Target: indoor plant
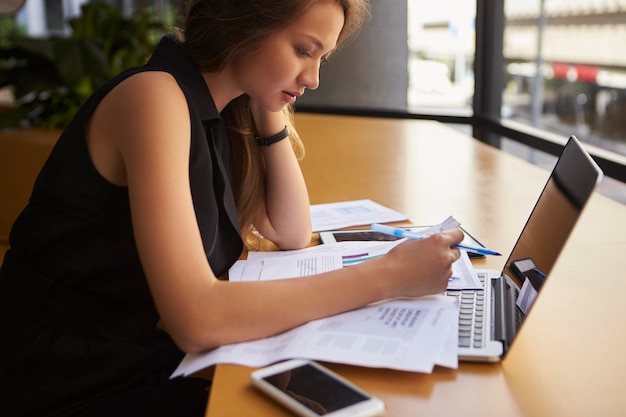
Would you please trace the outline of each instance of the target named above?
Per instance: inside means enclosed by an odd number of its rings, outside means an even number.
[[[67,37],[53,36],[45,39],[33,38],[18,34],[5,37],[0,43],[0,88],[11,87],[16,104],[12,109],[0,113],[0,129],[19,127],[32,127],[56,129],[66,126],[86,99],[104,82],[124,69],[145,63],[159,38],[165,32],[166,24],[157,21],[150,9],[139,11],[129,18],[123,17],[120,9],[102,2],[92,2],[82,6],[80,16],[69,20],[71,35]]]

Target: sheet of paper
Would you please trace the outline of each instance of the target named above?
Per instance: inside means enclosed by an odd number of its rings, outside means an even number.
[[[447,288],[450,290],[475,289],[483,289],[482,283],[481,283],[477,273],[472,264],[467,252],[461,250],[461,256],[457,261],[453,263],[453,276],[449,279]]]
[[[315,256],[297,255],[285,257],[264,258],[260,276],[260,280],[277,279],[282,279],[309,276],[342,268],[343,267],[341,254],[337,253],[326,253]]]
[[[313,232],[336,229],[353,226],[400,221],[407,220],[407,216],[368,199],[312,205],[310,209],[312,222]]]
[[[448,318],[447,320],[448,334],[444,343],[440,346],[440,350],[436,364],[440,366],[454,369],[458,368],[458,342],[459,338],[458,321],[458,302],[457,305],[453,312],[455,318]]]
[[[318,272],[325,272],[382,255],[400,242],[342,242],[335,245],[320,245],[299,250],[285,251],[255,252],[249,252],[245,265],[239,273],[240,266],[236,266],[238,270],[235,274],[229,274],[230,280],[255,281],[262,279],[272,279],[272,273],[277,274],[273,279],[278,279],[296,276],[294,272],[299,270],[301,264],[314,264],[318,266]],[[276,268],[281,268],[285,271],[275,271]],[[267,264],[271,271],[265,269]]]
[[[453,216],[449,216],[441,223],[420,229],[419,233],[425,235],[429,235],[439,233],[456,228],[460,227],[460,222],[457,221]]]
[[[243,274],[246,263],[246,261],[244,260],[237,260],[231,267],[228,272],[228,277],[229,281],[240,281]]]
[[[520,291],[519,296],[515,304],[521,309],[524,314],[528,314],[538,294],[538,293],[533,286],[530,280],[526,278]]]
[[[275,336],[253,341],[223,346],[205,353],[187,355],[171,377],[191,374],[206,367],[221,363],[228,363],[258,367],[290,358],[303,358],[373,367],[381,367],[408,371],[430,373],[436,364],[454,365],[451,353],[445,347],[457,322],[458,306],[452,297],[434,296],[417,299],[391,300],[311,322]]]
[[[385,254],[404,240],[398,240],[390,242],[342,242],[320,245],[301,250],[291,251],[250,252],[243,268],[237,263],[235,267],[236,271],[229,273],[229,279],[233,281],[251,281],[288,278],[311,275],[360,263]],[[453,265],[453,274],[448,283],[448,289],[454,290],[467,289],[481,289],[482,285],[467,253],[461,250],[461,257]]]

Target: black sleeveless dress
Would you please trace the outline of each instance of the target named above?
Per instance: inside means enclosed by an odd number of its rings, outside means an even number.
[[[0,415],[185,415],[185,407],[189,406],[189,414],[203,415],[207,391],[193,380],[169,379],[170,374],[184,355],[157,326],[158,316],[139,259],[132,231],[127,188],[113,185],[101,177],[93,165],[86,146],[85,132],[92,113],[105,95],[122,80],[141,71],[166,71],[176,78],[188,101],[192,130],[189,171],[194,207],[206,254],[216,276],[223,275],[239,256],[243,247],[232,190],[233,170],[230,142],[209,91],[199,71],[171,37],[164,37],[146,66],[124,72],[109,82],[90,98],[61,136],[36,181],[29,203],[15,222],[10,237],[10,246],[0,272]]]

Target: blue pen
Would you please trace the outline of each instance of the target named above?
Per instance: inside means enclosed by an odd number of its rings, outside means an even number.
[[[402,238],[406,238],[415,240],[419,240],[428,237],[428,235],[412,232],[399,228],[398,228],[375,223],[371,225],[371,230],[377,231],[385,234]],[[480,247],[476,247],[464,244],[458,244],[453,247],[465,250],[471,252],[483,255],[493,255],[500,256],[501,254],[495,251],[486,248]]]

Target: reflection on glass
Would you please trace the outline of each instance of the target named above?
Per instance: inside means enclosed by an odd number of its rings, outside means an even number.
[[[367,400],[366,396],[337,381],[310,365],[304,365],[297,368],[277,374],[265,380],[270,383],[319,415],[324,415],[363,401]]]
[[[561,188],[551,179],[546,186],[542,196],[534,210],[533,214],[527,223],[522,237],[516,246],[507,263],[509,267],[513,261],[524,259],[531,259],[538,271],[545,275],[549,274],[571,231],[579,216],[580,210],[567,196]],[[513,273],[510,277],[516,280],[521,288],[523,282]]]
[[[504,55],[506,62],[506,86],[503,95],[502,116],[554,132],[563,136],[575,134],[583,141],[621,154],[626,155],[626,59],[626,0],[582,0],[574,2],[567,0],[506,0],[505,7]]]
[[[517,329],[529,312],[545,281],[550,275],[557,260],[583,209],[602,176],[598,168],[583,151],[578,141],[571,137],[560,158],[554,168],[511,254],[505,263],[504,274],[514,283],[506,286],[511,289],[510,295],[514,296],[515,301],[507,304],[513,320],[508,327],[507,340],[511,342],[515,334],[512,324]]]

